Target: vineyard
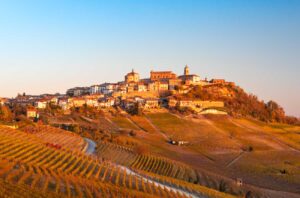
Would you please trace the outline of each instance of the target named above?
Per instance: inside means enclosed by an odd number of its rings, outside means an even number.
[[[132,151],[132,149],[114,144],[112,143],[102,141],[98,141],[97,143],[98,145],[96,153],[99,158],[107,160],[114,162],[118,164],[121,164],[125,166],[129,166],[133,163],[137,156],[137,154]]]
[[[47,127],[38,129],[41,131],[34,133],[26,133],[0,126],[0,195],[3,197],[23,197],[23,196],[32,197],[187,197],[183,191],[172,188],[162,185],[158,185],[150,179],[145,179],[139,175],[132,172],[128,172],[128,169],[110,162],[99,159],[94,156],[85,155],[79,148],[83,145],[81,141],[77,141],[76,149],[71,149],[71,145],[64,140],[58,142],[54,137],[60,137],[55,135],[48,137],[53,141],[61,144],[60,148],[51,145],[45,141],[47,136],[41,129],[47,130],[54,134],[59,132]],[[134,160],[133,163],[137,168],[140,160]],[[193,193],[197,191],[191,188],[184,190]],[[65,138],[70,138],[73,136],[66,136]],[[211,197],[208,193],[205,197]],[[174,185],[171,181],[169,185]],[[11,189],[21,189],[17,191]],[[23,193],[21,196],[17,193]],[[131,154],[128,154],[129,159]],[[7,193],[13,191],[13,193]],[[35,192],[41,192],[40,194]]]
[[[145,155],[141,155],[137,154],[130,149],[125,147],[110,143],[99,141],[98,143],[97,154],[99,157],[122,165],[131,167],[131,168],[136,170],[140,170],[153,173],[160,175],[174,178],[186,181],[193,182],[197,182],[197,174],[195,170],[185,165],[165,158],[152,155],[149,154]]]
[[[97,156],[116,163],[129,167],[137,172],[147,176],[151,175],[155,178],[163,179],[163,181],[167,180],[172,183],[179,183],[180,185],[187,186],[192,189],[201,189],[205,187],[212,189],[218,190],[223,187],[221,185],[226,185],[224,191],[228,193],[238,195],[242,194],[241,189],[237,188],[232,180],[227,180],[216,175],[213,175],[202,171],[196,170],[184,164],[162,157],[152,155],[148,154],[144,155],[139,155],[129,148],[110,143],[99,141],[98,143]],[[191,190],[186,190],[189,192],[194,192]],[[185,187],[182,189],[186,189]]]
[[[38,125],[34,127],[32,126],[28,126],[24,128],[21,130],[27,133],[33,134],[38,138],[43,141],[53,145],[58,145],[70,150],[75,151],[83,151],[86,149],[87,145],[83,138],[79,136],[76,134],[63,130],[54,127],[42,125]]]

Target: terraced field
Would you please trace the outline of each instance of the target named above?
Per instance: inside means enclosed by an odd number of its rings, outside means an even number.
[[[38,138],[46,143],[49,143],[57,145],[62,146],[67,149],[69,149],[73,151],[83,151],[86,149],[87,145],[83,138],[71,132],[59,129],[54,127],[43,125],[38,125],[34,127],[26,127],[21,130],[23,131],[32,134],[33,134]]]
[[[128,148],[110,143],[104,142],[98,142],[99,146],[97,152],[97,156],[104,159],[121,164],[128,167],[138,173],[143,175],[147,178],[154,178],[155,181],[157,178],[165,184],[169,184],[170,182],[178,188],[187,190],[189,192],[200,192],[194,189],[200,189],[205,187],[211,190],[215,189],[209,193],[214,194],[215,190],[219,190],[222,185],[226,185],[224,191],[231,194],[237,195],[241,195],[252,189],[248,187],[242,188],[236,186],[233,180],[226,179],[217,175],[195,169],[182,163],[165,158],[149,154],[141,155],[136,154],[133,150]],[[252,191],[257,193],[262,197],[268,196],[266,195],[256,189]],[[200,194],[203,192],[201,190]]]
[[[139,155],[133,152],[131,149],[113,144],[105,142],[99,142],[98,145],[97,155],[102,158],[130,167],[133,169],[140,170],[157,174],[164,176],[185,180],[196,181],[197,177],[195,171],[189,167],[182,164],[165,158],[152,155],[149,154],[145,155]]]
[[[61,148],[45,142],[44,136],[38,132],[39,135],[26,133],[0,126],[0,195],[4,195],[4,197],[25,197],[34,194],[38,197],[186,197],[186,194],[182,193],[176,188],[167,188],[163,185],[158,185],[151,180],[147,180],[134,172],[130,172],[125,168],[114,163],[100,160],[94,156],[86,155],[78,149],[69,149],[70,144],[61,144]],[[225,197],[225,194],[205,188],[207,192],[203,192],[206,197]],[[20,192],[25,191],[21,196],[16,192],[9,195],[10,188],[20,189]],[[56,138],[61,138],[61,135],[56,136],[54,131],[51,137],[54,142]],[[83,145],[80,139],[74,146],[79,148]],[[213,191],[217,196],[206,196],[207,193]],[[192,189],[185,189],[194,194],[198,190]],[[172,182],[169,186],[176,186]],[[6,183],[10,185],[1,186]],[[40,194],[34,192],[41,192]]]

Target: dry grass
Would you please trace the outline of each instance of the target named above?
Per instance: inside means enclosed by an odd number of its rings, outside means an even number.
[[[152,133],[156,132],[155,131],[155,127],[154,129],[153,127],[149,122],[144,116],[132,116],[130,119],[137,125],[142,129],[147,132]]]
[[[266,151],[262,152],[256,152],[246,155],[234,164],[231,168],[236,171],[243,175],[245,179],[250,180],[255,179],[257,185],[266,186],[272,186],[278,189],[288,191],[296,192],[297,186],[300,186],[300,172],[299,168],[300,164],[300,155],[294,152],[288,151]]]
[[[175,138],[176,139],[185,139],[190,141],[197,137],[198,138],[205,137],[209,135],[209,133],[213,132],[213,128],[208,127],[206,126],[205,128],[205,123],[195,123],[181,119],[169,113],[153,113],[147,115],[155,126],[156,126],[163,132],[171,137]]]
[[[133,124],[125,117],[121,116],[116,116],[118,117],[113,117],[111,120],[121,128],[126,129],[137,130],[138,128]]]
[[[294,126],[283,124],[278,124],[272,123],[274,124],[268,124],[256,121],[245,119],[237,120],[237,121],[244,126],[248,127],[250,131],[255,131],[262,132],[273,137],[273,141],[277,141],[275,142],[281,141],[285,144],[294,148],[300,150],[300,127],[298,126]]]

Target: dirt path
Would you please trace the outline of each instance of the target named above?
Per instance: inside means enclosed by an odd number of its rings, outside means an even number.
[[[144,176],[133,171],[127,167],[125,166],[114,164],[116,166],[125,171],[126,171],[127,175],[133,175],[137,177],[138,177],[139,180],[143,180],[145,183],[149,183],[154,185],[154,186],[169,190],[186,197],[197,198],[204,198],[204,197],[194,193],[186,191],[177,187],[162,183],[151,178],[147,177]],[[85,152],[88,155],[94,155],[95,152],[96,144],[95,142],[87,138],[85,138],[86,143],[87,141],[88,147]]]
[[[236,157],[227,164],[226,167],[227,168],[234,164],[235,163],[247,153],[243,151],[244,152],[242,152]]]
[[[133,121],[128,117],[125,118],[129,121],[127,122],[129,122],[134,126],[136,127],[134,128],[138,128],[137,129],[145,132],[144,129],[143,129],[139,126]]]
[[[96,148],[96,144],[93,140],[86,138],[83,139],[85,140],[87,144],[87,148],[86,148],[85,152],[87,155],[91,155],[95,153]]]
[[[150,124],[152,128],[154,128],[156,132],[160,134],[166,141],[171,141],[171,140],[166,134],[161,131],[159,131],[161,130],[157,128],[147,116],[145,116],[145,118],[149,124]]]
[[[133,175],[139,178],[139,179],[144,181],[144,182],[152,184],[156,186],[156,187],[160,187],[167,190],[172,191],[183,196],[195,198],[204,198],[204,196],[200,196],[190,192],[188,192],[177,187],[172,186],[170,185],[164,184],[151,178],[147,177],[147,178],[144,176],[135,172],[128,168],[124,166],[118,165],[119,168],[123,170],[125,170],[128,175]]]

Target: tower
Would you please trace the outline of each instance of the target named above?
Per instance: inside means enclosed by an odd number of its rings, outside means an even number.
[[[189,75],[189,68],[187,64],[184,69],[184,75]]]

